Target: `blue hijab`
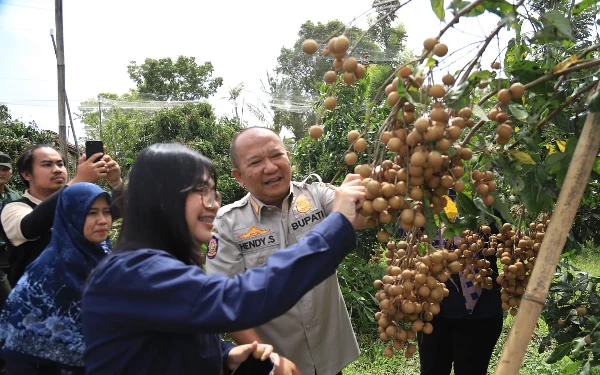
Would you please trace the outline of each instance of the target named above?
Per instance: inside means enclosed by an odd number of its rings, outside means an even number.
[[[56,363],[68,366],[83,367],[84,343],[82,333],[81,310],[81,292],[89,274],[111,249],[110,239],[98,245],[89,241],[83,235],[84,224],[89,210],[96,199],[103,195],[111,203],[111,196],[97,185],[89,183],[77,183],[64,189],[59,198],[54,218],[51,242],[36,260],[27,267],[26,271],[10,294],[0,317],[0,343],[4,356],[24,357],[29,361],[41,363]]]

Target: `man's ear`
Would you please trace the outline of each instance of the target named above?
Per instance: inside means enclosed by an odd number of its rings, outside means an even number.
[[[244,184],[242,176],[240,171],[236,168],[235,167],[232,171],[232,173],[233,177],[237,180],[240,186],[244,187]]]
[[[29,182],[32,180],[32,174],[29,172],[22,172],[21,175],[21,177],[25,180]]]

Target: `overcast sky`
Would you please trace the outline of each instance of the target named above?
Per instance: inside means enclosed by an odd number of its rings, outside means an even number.
[[[100,92],[124,93],[135,84],[128,77],[126,66],[131,60],[142,62],[146,57],[157,58],[170,57],[175,58],[179,55],[194,56],[198,62],[211,61],[215,68],[215,76],[223,77],[224,85],[210,100],[218,114],[231,114],[234,106],[227,100],[229,88],[244,82],[246,101],[266,100],[260,94],[261,82],[275,66],[281,47],[291,47],[297,38],[299,27],[304,21],[323,22],[336,19],[366,28],[367,18],[363,15],[370,10],[371,0],[353,0],[351,6],[333,1],[312,0],[296,1],[256,0],[204,1],[200,2],[139,0],[93,2],[85,0],[64,0],[64,34],[67,95],[75,112],[80,101],[95,97]],[[35,120],[40,127],[58,131],[56,63],[49,30],[54,28],[54,0],[0,0],[0,101],[7,104],[12,115],[26,121]],[[408,32],[408,47],[419,54],[425,37],[435,36],[443,25],[433,14],[428,0],[414,0],[398,12],[399,20],[404,23]],[[473,41],[482,40],[499,19],[495,16],[462,20],[452,32],[442,39],[449,47],[451,52]],[[484,65],[489,66],[498,52],[490,52],[484,56]],[[503,33],[500,42],[504,46],[512,34]],[[84,136],[81,125],[76,125],[77,138]],[[497,42],[490,47],[497,51]],[[447,20],[452,17],[448,11]]]

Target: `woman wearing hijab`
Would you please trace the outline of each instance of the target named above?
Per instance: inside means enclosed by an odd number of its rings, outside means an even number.
[[[90,272],[110,251],[110,242],[108,236],[112,222],[110,194],[98,186],[90,183],[78,183],[65,188],[60,196],[55,213],[52,240],[42,253],[27,269],[12,291],[0,317],[0,339],[7,375],[36,374],[84,374],[83,354],[84,350],[80,305],[82,288]]]
[[[212,225],[220,205],[220,193],[216,191],[217,176],[211,160],[180,144],[157,144],[143,150],[133,164],[126,189],[123,210],[123,225],[116,251],[93,271],[83,293],[82,311],[84,324],[86,374],[141,374],[214,375],[235,373],[258,375],[267,373],[250,370],[242,373],[241,367],[248,363],[248,356],[258,343],[236,346],[220,341],[219,333],[243,330],[263,324],[287,311],[308,291],[334,273],[341,260],[356,247],[354,226],[360,222],[357,212],[364,200],[365,190],[358,175],[348,175],[341,186],[336,189],[332,213],[295,244],[270,256],[262,267],[250,269],[231,278],[218,274],[207,275],[202,269],[201,244],[208,244],[208,256],[218,251],[219,238]],[[268,158],[275,157],[268,153],[257,157]]]

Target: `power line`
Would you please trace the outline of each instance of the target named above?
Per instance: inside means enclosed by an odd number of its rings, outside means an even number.
[[[17,4],[0,1],[0,5],[1,4],[18,7],[34,9],[46,10],[49,11],[53,10],[52,8],[48,8],[38,7],[29,6]]]
[[[48,79],[44,79],[30,78],[18,78],[4,77],[0,77],[0,79],[9,80],[16,80],[33,81],[49,81]]]

